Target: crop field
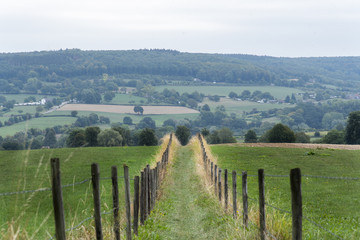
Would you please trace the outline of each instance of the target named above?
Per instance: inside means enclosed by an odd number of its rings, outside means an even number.
[[[2,177],[0,188],[0,193],[13,192],[51,187],[51,179],[50,158],[56,157],[60,159],[62,185],[73,184],[91,178],[91,164],[95,162],[99,164],[101,181],[101,198],[102,202],[101,211],[110,212],[112,207],[111,174],[111,166],[118,165],[118,176],[123,176],[122,164],[128,164],[131,178],[150,162],[155,161],[155,156],[161,148],[157,147],[123,147],[101,148],[48,149],[25,151],[0,151],[0,173]],[[0,196],[0,239],[12,239],[13,234],[19,231],[18,239],[49,239],[54,233],[54,221],[51,190],[40,192]],[[76,225],[86,218],[93,216],[93,202],[91,180],[72,186],[63,188],[63,193],[66,225],[67,229]],[[123,192],[123,179],[119,178],[119,185],[120,200],[124,199]],[[103,216],[104,226],[112,221],[112,214]],[[82,223],[86,226],[93,224],[91,220]],[[125,201],[120,201],[121,210]],[[72,233],[76,236],[77,230]]]
[[[310,148],[248,147],[234,144],[234,145],[211,146],[211,150],[216,157],[219,165],[222,169],[236,170],[239,176],[238,180],[241,184],[241,172],[246,170],[248,174],[248,190],[250,199],[249,203],[252,209],[257,209],[258,203],[258,189],[257,170],[261,168],[265,170],[265,180],[266,202],[275,207],[291,212],[291,200],[289,178],[290,169],[300,167],[302,172],[303,215],[308,218],[303,220],[303,239],[336,239],[333,235],[315,225],[308,220],[315,222],[343,239],[360,239],[360,233],[359,227],[360,221],[360,196],[359,192],[360,186],[360,150],[340,150],[328,149],[309,145]],[[284,236],[291,236],[291,215],[268,206],[266,210],[270,216],[276,216],[279,228],[283,228]]]
[[[101,112],[118,113],[122,113],[129,114],[134,113],[134,106],[114,105],[106,105],[86,104],[67,104],[56,111],[74,111],[72,110],[81,111],[92,111]],[[198,111],[190,108],[174,106],[143,106],[144,111],[142,115],[173,114],[185,114],[198,113]]]
[[[283,104],[279,104],[261,103],[246,101],[239,101],[227,98],[220,98],[220,101],[218,102],[211,101],[206,98],[202,103],[201,105],[208,104],[212,111],[214,111],[217,106],[223,105],[228,113],[236,113],[238,114],[243,112],[244,111],[249,112],[255,108],[259,111],[264,111],[276,108],[282,108],[289,107],[289,105]]]
[[[276,98],[280,99],[284,99],[288,94],[290,97],[293,92],[294,94],[304,92],[298,89],[285,87],[271,86],[159,86],[155,88],[158,91],[162,91],[166,88],[170,90],[173,89],[181,94],[185,92],[190,93],[197,91],[206,95],[212,95],[227,96],[232,91],[240,95],[244,90],[249,90],[251,93],[257,90],[264,92],[268,92]]]

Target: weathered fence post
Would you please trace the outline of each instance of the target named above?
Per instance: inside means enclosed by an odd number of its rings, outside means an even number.
[[[214,185],[215,197],[217,194],[217,183],[218,185],[217,176],[218,169],[217,171],[217,166],[215,163],[214,174]]]
[[[147,216],[150,215],[151,207],[151,176],[150,167],[148,164],[146,168],[147,172]]]
[[[219,200],[221,203],[222,199],[222,193],[221,178],[221,173],[222,171],[219,167],[218,172],[218,192]]]
[[[228,171],[226,168],[224,171],[224,194],[225,208],[227,211],[228,207]]]
[[[242,191],[243,209],[243,223],[246,228],[248,227],[248,199],[247,182],[247,173],[248,172],[244,171],[242,173]]]
[[[118,182],[117,166],[112,166],[111,170],[113,171],[111,172],[112,178],[112,188],[113,202],[113,206],[114,224],[113,229],[115,238],[116,240],[120,240],[120,232],[119,213],[119,201]]]
[[[300,168],[294,168],[296,169],[291,169],[290,176],[291,193],[292,205],[292,239],[295,240],[301,240],[302,238],[302,203],[301,182],[301,173]]]
[[[133,213],[134,217],[133,222],[133,230],[135,235],[138,235],[138,231],[139,213],[139,176],[135,176],[134,179],[134,192],[133,209]]]
[[[140,201],[140,224],[143,225],[145,220],[145,204],[146,206],[145,199],[145,173],[143,170],[141,173],[141,184]]]
[[[259,193],[259,208],[260,216],[259,214],[260,228],[260,238],[261,240],[265,240],[266,234],[266,227],[265,208],[265,196],[264,177],[264,169],[259,169],[258,172]]]
[[[93,190],[94,206],[94,212],[95,224],[96,238],[97,240],[101,240],[103,239],[102,230],[101,218],[100,193],[100,176],[98,164],[94,163],[91,165],[92,181]]]
[[[63,200],[62,193],[61,182],[60,163],[59,158],[52,158],[51,160],[52,178],[52,189],[53,203],[55,220],[56,234],[56,239],[59,240],[64,240],[66,239],[65,232],[65,220],[64,215]]]
[[[232,190],[233,198],[233,218],[236,219],[237,217],[237,178],[236,174],[237,175],[235,170],[233,170],[232,173],[232,188],[233,192]]]
[[[126,235],[128,240],[130,240],[132,239],[131,230],[131,212],[130,193],[130,185],[129,170],[128,166],[124,164],[123,166],[124,168],[124,174],[125,198],[126,216],[127,220],[126,221]]]
[[[213,183],[214,182],[213,177],[213,163],[211,160],[211,183]]]

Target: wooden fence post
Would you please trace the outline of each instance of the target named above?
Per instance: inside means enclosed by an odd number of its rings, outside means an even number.
[[[145,172],[143,171],[141,171],[141,184],[140,201],[140,224],[143,225],[144,225],[145,219]]]
[[[222,193],[221,178],[221,173],[222,171],[219,167],[218,172],[218,192],[219,200],[221,203],[222,199]]]
[[[111,170],[113,171],[111,172],[112,178],[112,188],[113,202],[113,206],[114,224],[113,229],[115,238],[116,240],[120,240],[120,232],[119,213],[119,201],[118,182],[117,166],[112,166]]]
[[[247,182],[247,173],[248,172],[244,171],[242,173],[242,191],[243,209],[243,223],[246,228],[248,227],[248,199]]]
[[[213,177],[213,163],[211,160],[211,183],[213,183],[214,182]]]
[[[146,168],[147,170],[147,216],[151,215],[150,214],[151,208],[151,174],[150,167],[148,164]]]
[[[62,193],[61,182],[60,163],[59,158],[53,158],[51,159],[52,181],[52,189],[53,203],[55,220],[56,234],[56,239],[59,240],[64,240],[66,239],[65,232],[65,220],[64,215],[63,200]]]
[[[124,168],[124,178],[125,194],[125,198],[126,216],[127,220],[126,221],[126,232],[127,240],[131,240],[132,238],[131,231],[131,211],[130,192],[130,185],[129,170],[128,166],[124,164],[123,166]]]
[[[215,163],[214,174],[214,185],[215,197],[217,194],[217,183],[218,185],[217,176],[218,169],[217,171],[217,166]]]
[[[296,169],[291,169],[290,176],[291,193],[292,205],[292,239],[295,240],[301,240],[302,238],[302,203],[301,182],[301,173],[300,168],[294,168]]]
[[[138,231],[139,215],[139,176],[135,176],[134,179],[134,192],[133,209],[133,213],[134,217],[133,222],[133,230],[135,235],[138,235]]]
[[[96,238],[97,240],[101,240],[103,239],[102,228],[101,220],[100,191],[100,176],[98,164],[94,163],[91,165],[92,181],[93,190],[94,206],[94,212],[95,224]]]
[[[225,208],[227,211],[228,207],[228,171],[226,168],[224,171],[224,194]]]
[[[232,173],[232,188],[233,192],[232,190],[233,198],[233,218],[236,219],[237,217],[237,178],[236,174],[237,175],[235,170],[233,170]]]
[[[266,227],[265,208],[265,195],[264,176],[264,169],[259,169],[258,172],[259,193],[259,208],[260,216],[259,214],[260,228],[260,238],[261,240],[265,240],[266,234]]]

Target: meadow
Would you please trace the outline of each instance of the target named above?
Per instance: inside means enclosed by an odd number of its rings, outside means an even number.
[[[197,91],[206,95],[211,95],[228,96],[229,92],[234,92],[239,95],[245,90],[249,90],[251,93],[257,90],[264,92],[268,92],[276,98],[280,99],[284,99],[288,94],[290,97],[293,92],[295,94],[303,92],[301,90],[293,88],[274,86],[171,86],[168,85],[164,86],[159,86],[155,87],[156,91],[162,91],[166,88],[170,90],[173,89],[181,94],[186,92],[191,93]]]
[[[111,211],[112,206],[111,183],[111,166],[118,165],[118,175],[123,176],[122,164],[128,164],[131,178],[136,175],[149,163],[153,162],[160,150],[159,146],[154,147],[127,147],[99,148],[53,149],[14,151],[0,151],[0,173],[2,177],[0,188],[0,193],[47,188],[51,187],[51,178],[50,159],[56,157],[60,159],[62,185],[76,183],[91,178],[90,170],[92,163],[97,162],[100,168],[101,186],[102,211]],[[0,196],[0,239],[11,239],[18,232],[18,239],[49,239],[54,233],[54,220],[52,204],[52,194],[50,190],[41,192]],[[63,188],[63,194],[66,224],[66,228],[70,228],[85,219],[93,215],[93,205],[91,180],[81,184]],[[119,178],[120,205],[122,210],[124,205],[123,184],[123,179]],[[110,225],[112,214],[103,216],[104,225]],[[80,231],[73,231],[68,234],[76,238]],[[90,226],[92,221],[83,222],[85,226]]]
[[[303,206],[303,215],[339,236],[345,239],[360,239],[360,231],[358,227],[360,223],[360,211],[358,207],[360,203],[360,196],[358,192],[360,185],[359,171],[360,167],[360,151],[321,149],[304,149],[252,147],[218,145],[211,147],[212,154],[217,157],[218,165],[223,169],[236,170],[239,176],[238,181],[241,182],[241,171],[248,171],[248,187],[250,208],[257,209],[258,203],[258,189],[257,170],[261,168],[265,170],[265,180],[266,202],[281,209],[291,212],[291,200],[289,178],[290,169],[300,167],[302,172],[302,184]],[[284,238],[291,237],[291,215],[267,206],[266,210],[269,217],[273,218],[273,227],[282,232]],[[303,239],[336,239],[333,235],[303,219]],[[356,178],[352,180],[340,178],[341,177]],[[313,176],[326,176],[324,178]],[[241,198],[241,190],[238,198]]]

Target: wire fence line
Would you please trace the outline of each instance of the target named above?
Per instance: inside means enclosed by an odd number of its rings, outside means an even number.
[[[80,222],[75,226],[72,227],[65,230],[65,232],[69,232],[74,230],[81,226],[83,223],[92,219],[94,219],[94,216],[91,216],[86,218]],[[114,209],[110,210],[112,211],[104,212],[102,212],[101,215],[105,215],[112,214]],[[56,234],[52,236],[49,240],[52,240],[56,238]],[[122,210],[124,208],[123,206]]]
[[[301,175],[302,177],[313,178],[334,179],[332,180],[360,180],[360,177],[347,177],[329,176],[325,176],[309,175],[303,174],[305,175]],[[289,175],[273,174],[266,174],[263,176],[268,177],[274,177],[285,178],[289,178]],[[246,176],[254,177],[258,177],[258,175],[253,174],[249,174]],[[235,171],[243,172],[241,171],[248,171],[246,170],[241,170],[239,169]],[[241,175],[236,176],[239,177],[241,177]]]
[[[26,190],[14,192],[8,192],[0,193],[0,197],[2,196],[6,196],[22,194],[32,193],[48,191],[50,191],[53,189],[50,187],[46,187],[48,188],[43,188],[32,190]],[[74,183],[63,185],[62,184],[62,188],[72,187],[74,186],[83,184],[87,182],[91,181],[91,178],[90,178],[77,182]],[[100,180],[108,180],[112,178],[110,177],[103,177],[105,178],[100,178]],[[118,178],[124,178],[124,176],[118,176]],[[134,179],[129,179],[132,180]]]
[[[314,225],[330,234],[335,237],[339,239],[345,240],[343,238],[339,236],[322,226],[321,224],[317,223],[309,218],[305,216],[301,216],[305,219]],[[292,212],[274,206],[265,202],[265,205],[277,210],[281,212],[287,213],[291,215],[292,215]],[[258,201],[258,199],[252,198],[248,196],[248,199],[255,201]]]

